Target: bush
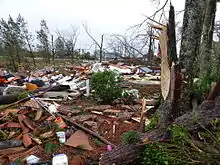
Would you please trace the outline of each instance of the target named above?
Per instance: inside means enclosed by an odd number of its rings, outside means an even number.
[[[155,128],[158,124],[158,119],[159,121],[158,116],[158,114],[154,115],[150,120],[150,122],[146,127],[145,125],[145,130],[146,132],[151,130]]]
[[[153,164],[158,165],[167,165],[171,162],[168,162],[168,155],[166,151],[164,151],[163,147],[158,143],[150,143],[152,144],[147,144],[145,147],[145,149],[143,153],[143,163],[141,164],[145,165],[149,165]]]
[[[59,149],[59,145],[57,144],[55,144],[51,142],[47,142],[44,147],[44,152],[50,154],[54,152]]]
[[[100,72],[93,74],[92,78],[91,79],[91,86],[95,91],[95,95],[104,103],[108,103],[113,101],[116,99],[121,97],[122,93],[122,89],[119,84],[121,81],[121,77],[119,76],[115,73],[111,71],[103,71],[105,72]]]
[[[123,132],[122,139],[123,144],[127,145],[128,144],[135,144],[139,142],[140,142],[140,134],[136,131],[129,131],[124,133]]]
[[[201,139],[204,139],[201,141],[192,139],[195,138],[190,135],[188,131],[184,128],[174,124],[168,128],[168,132],[169,132],[171,137],[170,141],[165,140],[158,142],[153,142],[145,145],[142,157],[142,164],[145,165],[155,164],[156,165],[173,165],[171,164],[180,165],[188,165],[192,164],[199,165],[204,164],[204,165],[208,164],[212,165],[219,164],[220,160],[220,156],[219,152],[220,144],[218,137],[219,131],[213,129],[209,130],[205,128],[205,130],[199,133]],[[215,128],[218,122],[217,120],[212,122],[212,126]]]

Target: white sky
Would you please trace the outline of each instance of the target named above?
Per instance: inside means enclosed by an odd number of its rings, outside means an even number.
[[[39,29],[39,25],[42,18],[46,20],[51,32],[53,32],[57,29],[63,30],[70,29],[71,25],[80,27],[80,35],[78,43],[78,47],[85,47],[93,42],[87,36],[82,28],[82,24],[86,22],[93,36],[99,41],[101,34],[111,34],[113,33],[122,34],[132,25],[140,23],[144,18],[142,14],[148,15],[149,16],[155,12],[157,5],[150,0],[0,0],[0,16],[7,19],[9,14],[13,17],[15,17],[20,13],[28,21],[30,30],[34,32]],[[171,0],[174,6],[176,11],[184,9],[184,4],[185,0]],[[161,5],[163,4],[161,1]]]

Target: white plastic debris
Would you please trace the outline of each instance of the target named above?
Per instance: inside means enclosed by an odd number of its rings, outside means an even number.
[[[49,112],[53,114],[57,112],[57,108],[56,105],[52,104],[48,106],[48,110],[51,111]]]
[[[90,80],[88,78],[86,81],[86,92],[85,96],[88,97],[89,97],[90,93]]]
[[[101,72],[105,70],[104,69],[101,65],[103,64],[101,63],[97,63],[93,64],[93,66],[91,70],[92,74],[94,71],[95,73],[101,71]]]
[[[57,137],[59,138],[59,142],[61,143],[65,143],[66,141],[65,132],[61,131],[62,132],[56,132]]]
[[[52,160],[52,165],[68,165],[68,159],[67,155],[63,154],[58,154],[60,155],[55,155]]]
[[[33,155],[29,155],[31,156],[27,157],[26,162],[27,160],[27,164],[29,164],[38,163],[39,161],[41,159]]]
[[[116,70],[122,74],[128,74],[132,73],[131,69],[127,68],[118,68],[120,67],[110,65],[109,68],[112,72],[113,71]]]
[[[130,89],[132,90],[128,90],[124,91],[127,92],[127,93],[132,95],[136,98],[139,99],[139,91],[136,89]]]

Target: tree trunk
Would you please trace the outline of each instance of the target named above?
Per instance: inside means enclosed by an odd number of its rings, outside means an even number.
[[[72,46],[70,53],[71,51],[71,61],[73,64],[74,60],[74,48]]]
[[[215,42],[215,46],[214,50],[215,50],[214,54],[214,58],[212,62],[214,63],[214,69],[216,70],[214,70],[217,76],[218,75],[220,74],[220,37],[219,40],[216,44]]]
[[[100,62],[102,62],[103,50],[103,45],[104,35],[102,35],[101,38],[100,52]]]
[[[206,11],[204,20],[202,37],[202,41],[200,49],[200,55],[199,60],[200,68],[200,72],[199,76],[201,80],[205,79],[209,79],[211,75],[211,57],[212,51],[211,53],[213,39],[213,35],[215,20],[216,10],[217,0],[207,0]]]
[[[19,51],[19,49],[20,48],[16,47],[16,54],[19,66],[21,63],[21,61]]]
[[[190,132],[194,132],[202,128],[208,127],[212,122],[219,118],[220,118],[220,98],[216,98],[213,102],[213,100],[208,100],[203,102],[199,108],[199,109],[196,114],[192,112],[189,112],[178,118],[174,121],[174,123],[185,128]],[[133,163],[137,163],[139,156],[138,154],[142,151],[142,146],[144,145],[136,144],[138,145],[125,146],[118,148],[115,149],[109,152],[102,154],[101,158],[100,159],[100,165],[112,165],[113,163],[118,164],[129,165]],[[163,140],[163,138],[166,132],[166,127],[168,126],[160,126],[155,130],[142,134],[141,138],[144,143],[147,140],[148,143],[158,140]]]
[[[8,52],[11,59],[12,64],[14,68],[14,71],[17,71],[17,66],[15,60],[15,58],[13,54],[14,54],[14,50],[13,46],[9,46],[8,48]]]
[[[32,50],[30,52],[34,66],[36,69],[36,65],[35,56]]]
[[[149,39],[150,43],[149,42],[148,56],[148,63],[149,65],[153,57],[152,56],[153,52],[152,51],[152,40],[153,40],[150,35]],[[151,29],[151,34],[152,32],[152,27]]]
[[[29,38],[27,34],[25,34],[25,36],[29,49],[30,55],[31,55],[34,66],[35,68],[36,66],[35,55],[34,54],[30,43]]]
[[[109,152],[102,154],[100,160],[99,165],[114,165],[112,164],[121,165],[131,165],[140,164],[140,154],[143,148],[143,146],[139,145],[128,145],[118,148],[116,148],[113,150]]]
[[[198,54],[202,31],[203,22],[205,5],[205,1],[203,0],[186,0],[185,5],[185,10],[183,22],[182,36],[180,52],[180,66],[182,70],[182,73],[184,73],[184,79],[186,83],[183,87],[183,88],[181,92],[180,105],[180,110],[181,114],[183,114],[191,109],[191,100],[190,100],[193,83],[193,78],[194,80],[196,66],[195,65],[195,61]]]
[[[177,58],[176,41],[176,32],[175,27],[176,29],[175,22],[175,11],[173,6],[171,4],[169,14],[169,21],[167,29],[168,41],[168,56],[170,67],[172,64],[172,62],[175,62],[176,63],[178,59]]]
[[[178,103],[177,99],[179,98],[180,89],[179,89],[181,85],[181,80],[179,76],[179,68],[176,64],[171,67],[172,63],[177,61],[176,44],[175,25],[175,13],[174,8],[171,4],[170,8],[169,17],[169,22],[167,26],[167,32],[163,35],[167,35],[168,37],[167,42],[166,40],[164,44],[161,39],[159,44],[163,45],[167,45],[167,49],[160,51],[163,56],[168,55],[168,59],[167,66],[165,70],[169,70],[169,65],[171,69],[170,78],[169,80],[166,79],[166,81],[171,81],[167,83],[170,83],[168,96],[166,100],[162,102],[162,103],[158,109],[157,112],[159,115],[159,127],[166,128],[170,123],[170,122],[174,121],[175,117],[178,117],[179,113],[177,108]],[[162,52],[166,50],[168,52],[165,54]]]
[[[48,64],[50,64],[50,52],[49,51],[47,52],[48,56]]]
[[[31,55],[34,66],[35,68],[36,66],[35,55],[34,54],[31,47],[30,43],[28,41],[28,45],[30,50],[30,55]]]
[[[54,42],[53,35],[51,35],[51,39],[52,53],[52,58],[53,64],[55,67],[55,55]]]

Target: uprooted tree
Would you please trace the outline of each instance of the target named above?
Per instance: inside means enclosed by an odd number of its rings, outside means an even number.
[[[130,145],[116,148],[112,151],[105,153],[101,156],[100,163],[102,165],[119,164],[127,165],[125,164],[135,164],[135,162],[140,161],[140,153],[146,142],[149,143],[162,140],[167,137],[167,130],[170,125],[175,124],[185,128],[190,132],[196,132],[200,129],[206,129],[214,121],[220,117],[219,100],[216,96],[219,91],[220,81],[216,78],[216,85],[211,89],[211,83],[204,84],[211,90],[206,93],[202,93],[205,100],[197,108],[197,101],[195,88],[196,84],[194,79],[200,76],[200,81],[206,81],[204,75],[211,74],[211,70],[207,73],[207,65],[212,65],[209,63],[204,63],[212,60],[204,61],[211,58],[211,53],[213,38],[214,21],[216,9],[217,0],[186,0],[185,5],[185,11],[183,20],[181,46],[180,49],[179,59],[177,59],[176,48],[174,9],[171,4],[170,9],[169,22],[167,26],[159,24],[151,27],[160,31],[160,36],[153,36],[160,41],[161,52],[162,56],[161,63],[161,80],[162,94],[163,98],[157,112],[159,120],[158,125],[152,130],[141,135],[141,143],[139,144]],[[196,161],[189,159],[194,163],[207,163],[207,160]],[[196,149],[199,153],[204,152],[197,146],[193,145],[193,148]],[[213,149],[210,151],[214,152],[217,150]],[[215,157],[216,160],[219,160],[219,157]],[[213,154],[209,154],[209,159]],[[197,68],[200,68],[199,73]]]

